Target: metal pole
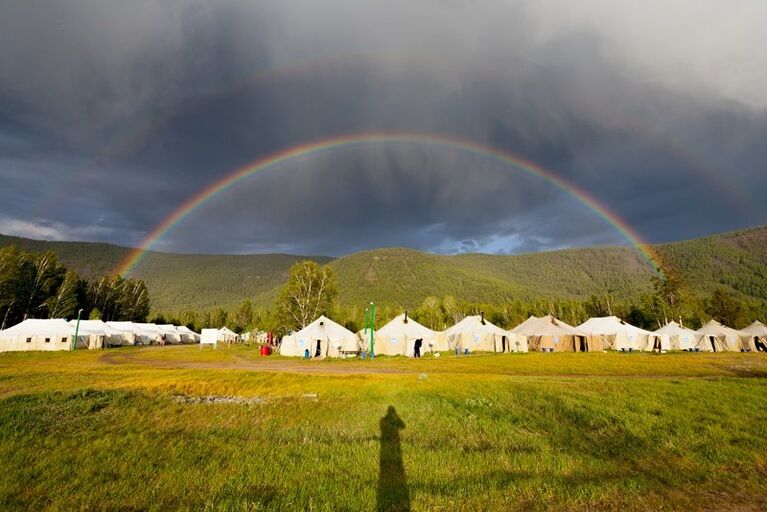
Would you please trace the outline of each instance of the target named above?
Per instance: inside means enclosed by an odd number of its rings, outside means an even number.
[[[70,350],[73,351],[76,349],[76,345],[79,332],[79,326],[81,315],[83,309],[79,309],[77,318],[76,327],[75,331],[72,345]]]
[[[372,360],[375,356],[374,345],[375,318],[375,306],[372,301],[370,304],[370,355]]]

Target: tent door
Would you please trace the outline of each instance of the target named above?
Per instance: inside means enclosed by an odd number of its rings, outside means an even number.
[[[709,336],[709,339],[711,346],[713,352],[716,352],[715,336]]]
[[[588,346],[585,337],[579,336],[578,338],[577,336],[578,342],[578,348],[580,352],[587,352],[588,350]]]
[[[657,337],[654,337],[654,341],[652,350],[654,351],[661,352],[662,350],[661,342],[660,337],[655,336]]]
[[[501,339],[502,344],[502,348],[501,352],[504,352],[505,354],[507,347],[507,338],[504,334]]]
[[[763,351],[761,352],[767,351],[767,347],[764,342],[762,342],[758,336],[754,336],[753,338],[754,344],[756,348],[757,351]]]
[[[316,341],[316,345],[314,357],[321,357],[322,355],[321,340],[319,339],[317,340]]]

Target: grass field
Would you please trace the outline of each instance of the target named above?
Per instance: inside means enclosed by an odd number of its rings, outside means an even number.
[[[767,503],[767,359],[763,354],[537,354],[426,357],[420,361],[380,358],[373,361],[301,361],[260,357],[250,348],[160,347],[93,352],[0,354],[0,508],[35,510],[119,509],[124,510],[686,510],[765,510]]]

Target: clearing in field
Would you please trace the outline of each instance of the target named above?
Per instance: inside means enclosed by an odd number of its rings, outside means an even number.
[[[247,347],[211,350],[185,346],[65,353],[11,353],[0,355],[0,508],[7,509],[52,510],[94,509],[335,510],[541,510],[766,509],[767,501],[767,358],[762,354],[529,354],[426,357],[419,361],[402,359],[303,361],[261,356]]]

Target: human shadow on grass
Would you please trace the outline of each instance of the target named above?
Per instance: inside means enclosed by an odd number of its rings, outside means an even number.
[[[380,421],[381,436],[380,441],[380,457],[379,476],[377,494],[377,511],[382,512],[403,512],[411,510],[409,492],[405,470],[403,462],[399,430],[405,429],[405,425],[393,406],[389,406],[386,414]]]

